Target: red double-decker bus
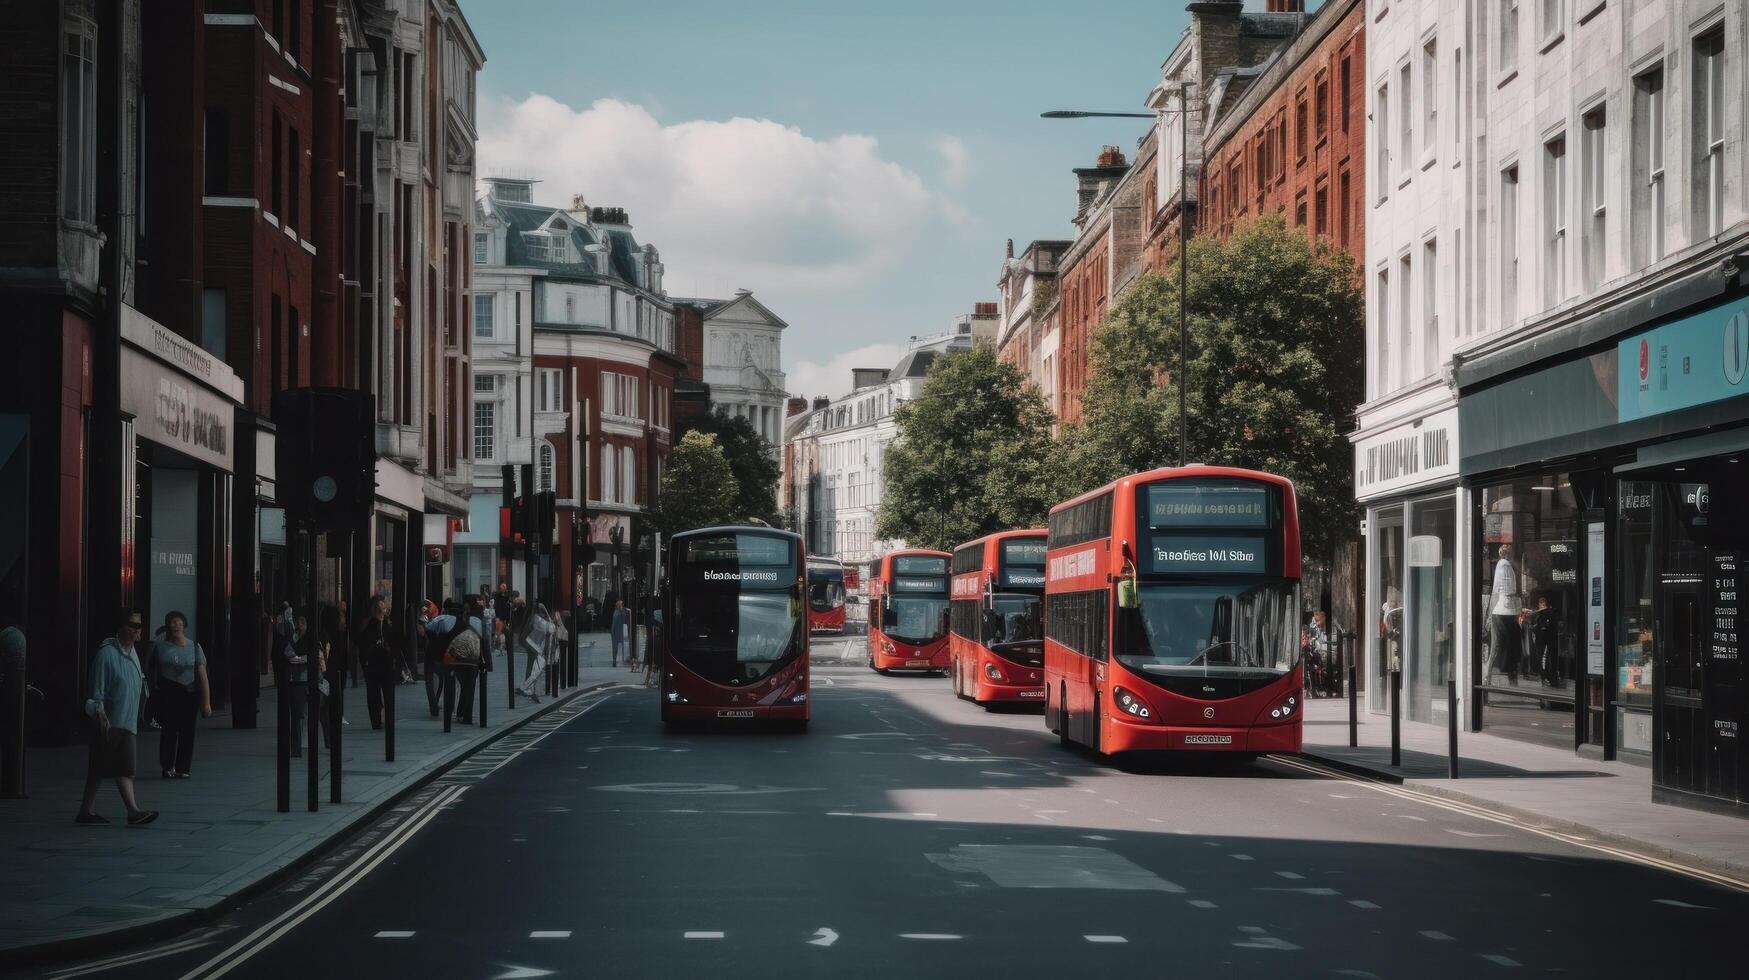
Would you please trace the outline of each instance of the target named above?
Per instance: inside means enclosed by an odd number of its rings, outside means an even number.
[[[1125,478],[1052,508],[1049,521],[1045,658],[1048,724],[1064,742],[1081,743],[1101,753],[1156,750],[1256,753],[1300,750],[1304,684],[1298,657],[1300,546],[1295,493],[1291,482],[1275,475],[1234,468],[1192,466],[1161,469]]]
[[[891,552],[875,560],[868,587],[870,613],[868,631],[869,667],[879,673],[897,670],[945,672],[949,665],[948,636],[949,554],[941,551],[910,549]]]
[[[766,527],[713,527],[674,534],[669,546],[669,587],[664,604],[665,650],[660,697],[662,721],[719,719],[751,721],[770,720],[805,726],[810,717],[810,681],[805,606],[806,559],[802,540],[798,534]]]
[[[845,570],[843,564],[835,559],[811,557],[807,561],[808,620],[810,632],[818,633],[843,634],[845,626]]]
[[[1044,700],[1043,604],[1047,532],[1039,529],[998,532],[958,546],[951,555],[952,580],[949,647],[954,694],[989,708],[996,702],[1023,702]]]

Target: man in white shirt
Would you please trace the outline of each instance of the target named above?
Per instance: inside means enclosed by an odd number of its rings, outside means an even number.
[[[1522,607],[1519,579],[1512,562],[1513,550],[1511,544],[1501,544],[1492,579],[1490,605],[1490,633],[1492,669],[1506,674],[1511,684],[1517,686],[1520,660],[1519,617]]]

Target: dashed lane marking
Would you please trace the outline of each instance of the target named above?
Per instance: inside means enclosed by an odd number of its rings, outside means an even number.
[[[725,933],[721,931],[687,931],[683,933],[683,938],[689,940],[724,939]]]
[[[1665,898],[1652,900],[1655,904],[1661,904],[1678,908],[1698,910],[1712,910],[1712,907],[1693,904],[1678,900]]]
[[[898,938],[913,940],[930,941],[950,941],[962,939],[962,935],[954,934],[926,933],[901,933]]]
[[[1235,854],[1228,855],[1233,859],[1241,861],[1249,861],[1254,860],[1253,856],[1246,854],[1241,854],[1235,853]]]
[[[1200,909],[1213,909],[1218,908],[1217,903],[1207,900],[1189,900],[1187,904]]]
[[[1280,877],[1290,880],[1303,880],[1304,875],[1289,871],[1276,871],[1275,874]]]
[[[404,931],[400,930],[383,930],[375,933],[373,938],[382,939],[407,939],[412,938],[416,935],[415,931],[408,930]]]
[[[1357,908],[1365,910],[1377,910],[1382,907],[1367,900],[1358,900],[1350,900],[1349,904]]]
[[[1455,941],[1453,937],[1438,930],[1423,930],[1419,934],[1424,937],[1431,940],[1443,942]]]
[[[529,938],[545,940],[550,939],[568,939],[572,934],[571,930],[537,930],[530,932]]]
[[[1483,959],[1503,967],[1514,968],[1523,965],[1510,957],[1500,954],[1479,954]]]
[[[1084,938],[1088,943],[1103,944],[1123,944],[1128,942],[1126,937],[1115,935],[1085,935]]]

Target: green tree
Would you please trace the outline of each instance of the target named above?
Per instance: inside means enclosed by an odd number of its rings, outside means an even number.
[[[1278,213],[1244,224],[1227,240],[1198,236],[1188,251],[1189,384],[1187,389],[1188,461],[1256,468],[1289,477],[1296,484],[1306,554],[1323,559],[1348,535],[1358,519],[1351,479],[1351,449],[1344,435],[1364,392],[1363,301],[1357,267],[1345,253],[1288,227]],[[1092,336],[1090,383],[1083,396],[1083,421],[1064,432],[1063,490],[1079,493],[1124,474],[1178,462],[1179,293],[1175,274],[1149,273],[1125,292]]]
[[[935,358],[918,398],[902,406],[897,414],[899,434],[888,448],[883,463],[885,485],[875,533],[882,538],[901,538],[913,546],[946,550],[969,539],[999,530],[1040,525],[1055,499],[1051,414],[1038,393],[1014,367],[998,360],[992,347],[983,344]]]
[[[782,470],[773,455],[771,445],[758,432],[748,419],[727,414],[720,409],[680,419],[676,429],[677,439],[695,431],[714,435],[730,466],[738,486],[734,521],[741,523],[757,520],[775,526],[781,524],[776,504],[777,487]]]
[[[657,505],[652,518],[655,528],[665,535],[700,527],[735,523],[738,489],[731,467],[714,435],[695,431],[684,435],[675,446],[661,480]]]

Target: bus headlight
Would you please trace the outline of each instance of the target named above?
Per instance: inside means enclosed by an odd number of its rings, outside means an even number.
[[[1120,711],[1133,717],[1143,720],[1151,720],[1153,716],[1152,710],[1136,695],[1122,687],[1116,687],[1115,692],[1115,702]]]
[[[1289,720],[1296,714],[1300,707],[1298,703],[1298,691],[1289,695],[1269,711],[1272,720]]]
[[[998,666],[994,663],[986,660],[983,665],[985,675],[989,680],[999,683],[1005,683],[1006,679],[1004,674]]]
[[[665,696],[667,701],[672,704],[681,704],[688,703],[686,699],[677,691],[668,691]]]

